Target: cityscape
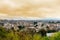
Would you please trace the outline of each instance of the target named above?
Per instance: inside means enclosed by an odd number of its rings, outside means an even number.
[[[60,31],[60,21],[58,20],[53,20],[55,21],[51,20],[0,20],[0,26],[5,28],[8,29],[14,28],[16,30],[20,30],[21,28],[27,30],[28,28],[33,29],[35,29],[36,32],[40,30],[42,28],[46,29],[48,32],[48,30],[52,30],[53,32],[53,29],[56,33],[56,31]]]
[[[60,0],[0,0],[0,40],[60,40]]]

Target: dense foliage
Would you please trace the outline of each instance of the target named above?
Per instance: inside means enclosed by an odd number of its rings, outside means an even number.
[[[32,36],[32,33],[29,33],[24,31],[20,32],[22,31],[18,31],[8,30],[8,31],[4,28],[0,27],[0,40],[60,40],[60,32],[58,32],[50,37],[44,36],[46,37],[40,37],[42,36],[38,33],[34,33]]]

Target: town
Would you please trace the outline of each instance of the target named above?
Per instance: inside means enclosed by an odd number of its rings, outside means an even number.
[[[30,29],[32,30],[36,30],[34,31],[37,32],[41,29],[43,28],[48,32],[53,32],[60,31],[60,21],[55,21],[49,20],[51,21],[46,21],[42,20],[44,21],[40,20],[0,20],[0,27],[6,28],[8,30],[13,28],[15,30],[19,30],[24,31],[22,30],[26,31]]]

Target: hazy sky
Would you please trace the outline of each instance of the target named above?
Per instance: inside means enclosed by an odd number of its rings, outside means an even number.
[[[16,16],[19,17],[17,16],[24,17],[34,17],[47,18],[51,17],[54,18],[60,18],[60,0],[0,0],[0,18],[12,17]]]

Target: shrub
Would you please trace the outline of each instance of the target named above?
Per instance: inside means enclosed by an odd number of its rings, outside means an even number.
[[[16,31],[15,32],[13,30],[8,30],[7,32],[6,29],[3,28],[1,27],[0,27],[0,40],[60,40],[60,32],[58,32],[49,37],[45,36],[43,37],[41,35],[37,33],[34,33],[34,34],[33,33],[31,34],[31,32],[29,33],[25,31],[22,32],[20,31],[20,32]],[[32,34],[34,35],[32,36]]]
[[[56,33],[50,37],[50,40],[60,40],[60,32],[58,32]]]

